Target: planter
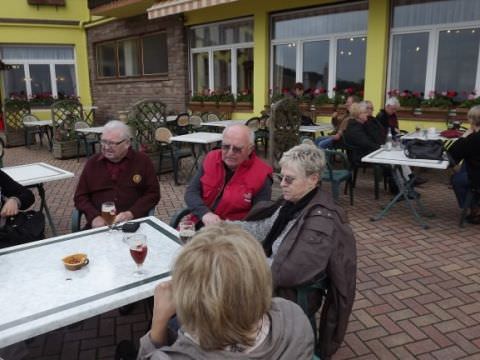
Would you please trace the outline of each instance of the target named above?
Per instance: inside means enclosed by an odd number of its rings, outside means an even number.
[[[333,104],[322,104],[320,105],[315,105],[315,112],[317,116],[332,116],[332,115],[335,110],[335,108]]]
[[[451,109],[449,113],[449,117],[453,118],[454,120],[461,121],[467,121],[467,114],[469,110],[468,108],[457,108],[455,109]]]
[[[5,143],[6,147],[10,147],[23,146],[25,145],[25,133],[23,129],[14,130],[8,129],[5,133],[6,145]]]
[[[67,159],[77,157],[77,140],[66,140],[68,141],[56,142],[53,143],[52,152],[54,159]],[[85,156],[85,150],[84,146],[80,146],[79,151],[79,156]]]
[[[188,104],[188,109],[192,111],[193,112],[203,112],[203,102],[199,101],[190,101]]]
[[[253,103],[249,102],[236,102],[235,105],[235,111],[238,111],[243,112],[241,111],[249,112],[253,110]]]
[[[449,109],[436,108],[426,107],[422,107],[421,110],[421,115],[418,115],[421,117],[426,119],[430,119],[445,120],[448,118]]]
[[[397,117],[400,118],[414,118],[415,113],[415,109],[408,107],[404,107],[400,106],[397,111]],[[420,113],[422,112],[418,112],[418,115],[422,114]]]
[[[232,103],[233,102],[225,103],[220,102],[217,104],[217,108],[219,112],[224,113],[232,113],[236,104]]]

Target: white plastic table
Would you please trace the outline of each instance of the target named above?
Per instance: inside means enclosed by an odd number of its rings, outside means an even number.
[[[415,199],[416,204],[420,211],[418,213],[413,204],[413,200],[409,198],[409,194],[411,194],[413,190],[414,177],[407,179],[404,178],[401,170],[401,166],[411,166],[444,170],[449,166],[448,160],[439,160],[413,159],[406,157],[403,150],[395,150],[397,149],[388,150],[381,148],[363,157],[361,162],[390,165],[392,170],[392,175],[395,182],[399,189],[399,192],[379,214],[371,218],[372,222],[383,218],[394,205],[403,198],[413,214],[416,221],[424,228],[428,228],[428,224],[423,219],[420,213],[428,214],[425,210],[419,198]]]
[[[107,228],[94,229],[57,237],[0,250],[0,281],[1,285],[0,298],[0,348],[94,316],[142,299],[152,296],[156,285],[160,282],[169,279],[172,261],[180,248],[177,231],[154,217],[139,219],[141,226],[137,231],[147,236],[148,251],[144,266],[147,274],[140,276],[133,275],[136,266],[130,255],[128,246],[122,241],[123,233],[119,231],[109,235]],[[61,260],[65,256],[79,252],[86,253],[90,263],[77,271],[67,271]]]
[[[299,127],[300,132],[311,133],[321,132],[322,134],[326,131],[331,131],[335,128],[330,124],[318,124],[316,125],[303,125]]]
[[[31,163],[33,164],[18,165],[16,166],[4,167],[1,169],[14,180],[26,187],[36,187],[38,191],[41,201],[40,209],[45,212],[48,221],[53,234],[56,235],[56,231],[47,205],[43,183],[52,181],[61,180],[74,177],[74,174],[70,172],[54,166],[44,163]]]
[[[242,120],[238,119],[240,120],[224,120],[220,121],[204,122],[201,124],[202,126],[221,127],[227,127],[233,125],[245,125],[247,121],[248,120]]]

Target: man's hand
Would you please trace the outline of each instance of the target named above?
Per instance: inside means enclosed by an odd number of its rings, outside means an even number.
[[[101,216],[96,216],[92,221],[92,228],[96,228],[100,227],[105,226],[107,225],[105,221]]]
[[[117,223],[132,220],[134,217],[131,211],[124,211],[126,212],[121,212],[117,214],[115,218],[114,223]]]
[[[173,301],[171,281],[161,283],[155,288],[154,295],[154,304],[152,322],[152,326],[150,334],[151,339],[155,344],[164,345],[166,342],[167,324],[169,320],[176,312],[176,308]]]
[[[18,207],[18,203],[16,199],[10,198],[9,198],[4,205],[1,210],[0,215],[3,217],[15,216],[18,212],[19,211]]]
[[[222,221],[220,217],[217,215],[211,212],[208,212],[202,217],[202,221],[205,226],[212,224],[214,224]]]

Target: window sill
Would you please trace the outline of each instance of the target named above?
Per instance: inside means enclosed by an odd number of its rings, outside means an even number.
[[[424,121],[432,121],[445,122],[448,118],[449,120],[466,121],[467,119],[467,113],[469,109],[465,108],[446,109],[440,108],[432,108],[426,107],[414,108],[400,107],[397,111],[397,117],[401,119],[412,119]]]
[[[162,81],[166,81],[170,80],[169,76],[167,75],[163,75],[165,76],[150,76],[146,77],[124,78],[97,78],[95,81],[96,84],[110,84],[127,83],[148,82]]]
[[[187,104],[189,109],[194,112],[221,112],[225,113],[240,112],[253,112],[253,104],[248,102],[228,103],[203,102],[191,101]]]

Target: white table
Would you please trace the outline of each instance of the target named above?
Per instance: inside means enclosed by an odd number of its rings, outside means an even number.
[[[92,134],[90,133],[97,134],[102,134],[104,129],[104,126],[98,126],[96,127],[90,127],[75,129],[75,131],[84,134]]]
[[[406,157],[403,150],[395,150],[397,149],[388,150],[381,148],[363,157],[362,162],[378,164],[390,165],[392,170],[392,175],[395,182],[399,189],[399,192],[379,214],[371,218],[372,222],[383,218],[394,205],[403,198],[413,214],[416,221],[424,228],[428,228],[428,224],[422,219],[421,215],[415,208],[413,202],[409,197],[413,190],[414,178],[405,179],[402,173],[401,166],[411,166],[444,170],[449,166],[448,160],[439,160],[413,159]],[[418,197],[415,201],[421,213],[427,214]]]
[[[171,142],[181,142],[190,144],[192,147],[192,151],[194,159],[194,166],[190,170],[189,174],[191,174],[194,168],[198,169],[198,163],[202,153],[205,154],[207,153],[209,148],[208,145],[216,143],[221,142],[223,138],[223,134],[219,133],[201,132],[195,132],[197,133],[192,133],[170,137]],[[200,145],[200,150],[198,153],[194,150],[195,145]]]
[[[31,121],[25,121],[23,122],[24,126],[31,127],[39,126],[43,127],[48,126],[52,126],[52,120],[35,120]]]
[[[106,228],[94,229],[8,248],[0,249],[0,281],[1,285],[0,298],[0,348],[100,314],[130,303],[144,299],[153,295],[154,289],[158,283],[169,279],[172,261],[180,248],[177,232],[154,217],[139,219],[141,225],[137,232],[147,235],[148,252],[144,265],[147,274],[140,276],[133,275],[136,266],[130,255],[128,247],[122,240],[124,234],[119,231],[109,235]],[[64,256],[79,252],[87,253],[90,263],[78,271],[67,271],[61,260]]]
[[[43,183],[52,181],[61,180],[74,177],[74,174],[70,172],[54,166],[44,163],[33,163],[31,164],[20,165],[16,166],[4,167],[1,169],[13,179],[22,185],[28,187],[36,187],[38,191],[41,200],[40,211],[44,210],[53,234],[56,235],[56,231],[47,205]]]
[[[335,129],[334,128],[331,124],[318,124],[316,125],[303,125],[299,127],[300,132],[311,133],[321,132],[323,135],[323,132],[327,131],[331,131]]]
[[[201,124],[202,126],[221,127],[227,127],[233,125],[245,125],[248,120],[242,120],[238,119],[240,120],[224,120],[220,121],[204,122]]]

